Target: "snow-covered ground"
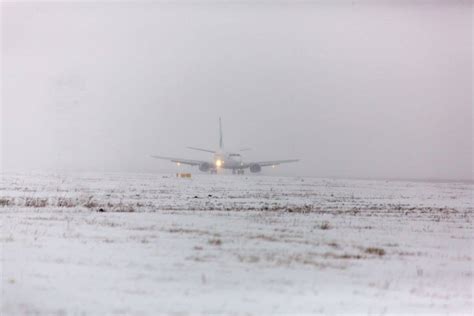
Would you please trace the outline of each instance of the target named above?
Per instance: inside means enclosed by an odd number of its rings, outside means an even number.
[[[143,174],[4,174],[0,182],[2,315],[45,314],[103,315],[107,314],[172,315],[205,314],[209,313],[247,315],[290,314],[429,314],[471,315],[473,311],[473,185],[464,183],[433,183],[390,181],[369,181],[257,176],[193,175],[193,179],[177,179],[173,175]]]

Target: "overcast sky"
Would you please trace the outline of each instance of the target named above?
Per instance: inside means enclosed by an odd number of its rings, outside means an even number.
[[[150,159],[150,153],[200,159],[210,158],[208,154],[184,149],[188,146],[216,148],[218,144],[218,117],[222,115],[225,146],[231,149],[253,147],[246,160],[301,158],[301,163],[283,166],[267,173],[319,176],[378,178],[421,178],[472,179],[473,66],[472,1],[385,1],[383,5],[374,1],[320,1],[293,3],[247,2],[228,3],[209,2],[111,2],[69,3],[64,1],[45,3],[2,3],[2,89],[1,94],[2,170],[7,171],[30,170],[119,171],[142,172],[176,168],[171,163]]]

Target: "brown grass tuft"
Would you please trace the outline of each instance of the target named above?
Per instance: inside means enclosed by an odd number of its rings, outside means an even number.
[[[25,206],[28,207],[46,207],[48,202],[48,199],[43,198],[39,198],[27,197],[25,201]]]
[[[94,201],[93,200],[93,196],[90,196],[86,202],[83,206],[90,209],[98,207],[98,203]]]
[[[13,205],[13,201],[11,199],[5,198],[0,198],[0,207],[4,207]]]
[[[64,207],[68,208],[75,207],[76,205],[76,204],[71,198],[59,197],[57,201],[57,206],[60,207]]]
[[[112,210],[115,212],[135,212],[135,209],[133,205],[129,204],[125,204],[119,203],[121,204],[116,205],[114,209]]]
[[[382,256],[386,253],[384,249],[380,248],[372,247],[370,247],[365,249],[365,253],[379,255],[377,256]]]
[[[208,242],[209,244],[217,246],[220,246],[222,243],[221,239],[217,239],[217,238],[215,239],[209,239]]]
[[[327,230],[331,228],[330,224],[328,223],[330,222],[324,221],[325,222],[321,223],[320,228],[322,230]]]

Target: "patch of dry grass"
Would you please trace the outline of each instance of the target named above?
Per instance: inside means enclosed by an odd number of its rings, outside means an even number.
[[[83,204],[83,206],[90,209],[97,208],[99,206],[98,203],[93,200],[93,196],[90,196],[87,201]]]
[[[112,209],[112,211],[117,212],[134,212],[136,211],[134,206],[130,204],[118,203],[120,204],[115,205]]]
[[[350,254],[346,253],[342,254],[337,254],[328,252],[328,253],[323,254],[324,259],[325,258],[342,259],[360,259],[364,258],[362,255],[358,254]]]
[[[222,240],[217,238],[213,238],[215,239],[210,239],[209,238],[208,243],[212,245],[218,246],[222,245]]]
[[[330,226],[329,222],[325,221],[324,222],[323,221],[319,227],[322,230],[326,230],[331,229],[331,224]]]
[[[313,207],[310,205],[305,205],[301,206],[295,206],[289,207],[285,210],[288,212],[291,213],[309,213],[313,211]]]
[[[368,247],[370,248],[366,248],[364,252],[368,254],[372,254],[380,256],[384,256],[386,253],[384,249],[382,248],[372,247]]]
[[[0,198],[0,207],[4,207],[13,205],[13,201],[11,199],[7,198]]]
[[[42,208],[47,206],[48,204],[48,199],[44,198],[40,198],[28,197],[25,200],[25,204],[23,204],[27,207],[33,207]]]
[[[70,208],[77,206],[77,200],[74,200],[70,198],[63,197],[59,197],[56,204],[58,208],[59,207],[63,207]]]
[[[257,239],[267,241],[274,242],[279,241],[278,239],[272,236],[270,236],[262,234],[260,234],[250,237],[252,239]]]

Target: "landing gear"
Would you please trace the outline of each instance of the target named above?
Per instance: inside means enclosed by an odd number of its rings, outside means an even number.
[[[215,169],[211,169],[210,172],[210,174],[217,174],[217,170]]]
[[[243,175],[244,173],[244,169],[238,169],[237,172],[239,175]]]

